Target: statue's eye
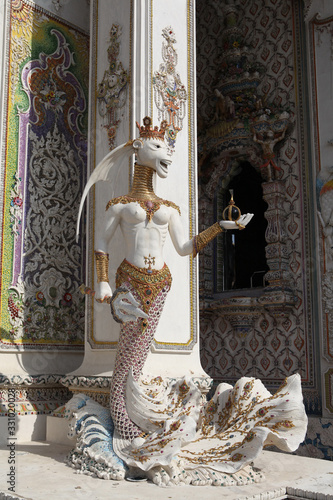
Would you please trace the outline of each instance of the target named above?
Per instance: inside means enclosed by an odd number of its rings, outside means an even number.
[[[157,144],[155,146],[156,148],[160,148],[161,146]]]

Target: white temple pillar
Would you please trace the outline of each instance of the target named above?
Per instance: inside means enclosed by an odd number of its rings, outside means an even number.
[[[156,0],[95,0],[92,4],[91,44],[90,155],[90,173],[109,150],[139,135],[135,123],[140,121],[147,115],[152,117],[154,126],[159,125],[162,119],[170,115],[166,97],[179,108],[173,116],[174,125],[180,128],[174,146],[171,144],[174,130],[170,127],[170,145],[175,150],[168,179],[157,179],[156,194],[175,203],[180,207],[185,234],[190,239],[197,233],[196,134],[195,55],[195,2],[188,0],[169,0],[163,3]],[[165,259],[171,271],[173,281],[144,372],[164,376],[176,377],[186,375],[202,379],[207,386],[208,378],[201,367],[199,357],[198,276],[197,261],[189,257],[179,257],[168,238],[165,247]],[[112,319],[108,305],[97,303],[87,296],[85,357],[82,366],[68,377],[69,386],[78,385],[81,377],[106,377],[112,375],[120,326]],[[94,289],[97,283],[93,257],[96,229],[104,222],[105,207],[110,198],[129,193],[133,164],[132,159],[123,170],[120,185],[116,192],[108,182],[99,182],[91,192],[87,209],[88,219],[87,250],[88,254],[87,286]],[[109,247],[110,261],[110,283],[113,288],[115,271],[123,259],[122,233],[118,230]],[[111,82],[103,98],[100,83]]]

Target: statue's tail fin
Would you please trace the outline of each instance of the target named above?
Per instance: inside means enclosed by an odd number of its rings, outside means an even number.
[[[133,141],[129,141],[129,143],[123,144],[109,152],[100,163],[99,163],[90,176],[87,182],[83,192],[80,204],[78,216],[76,234],[76,241],[78,241],[80,222],[84,203],[90,189],[97,181],[108,181],[112,183],[116,178],[118,170],[113,168],[117,162],[120,168],[124,160],[134,153]]]

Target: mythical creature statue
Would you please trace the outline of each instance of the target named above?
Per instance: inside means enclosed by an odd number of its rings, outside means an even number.
[[[95,253],[98,284],[95,293],[96,301],[110,302],[114,319],[122,324],[111,386],[110,400],[111,418],[107,411],[86,397],[75,396],[66,408],[73,416],[72,434],[79,436],[77,447],[70,460],[72,465],[106,478],[122,479],[128,466],[132,475],[144,475],[158,484],[243,484],[259,480],[260,476],[247,466],[267,443],[277,444],[284,450],[293,451],[305,436],[306,420],[298,376],[290,377],[274,395],[270,394],[259,381],[252,378],[243,378],[234,387],[221,383],[212,400],[202,406],[202,394],[190,378],[185,377],[172,383],[155,378],[148,387],[140,385],[140,375],[151,345],[172,279],[163,255],[163,248],[168,232],[178,254],[194,256],[220,233],[227,229],[244,229],[254,214],[244,214],[238,221],[224,220],[216,223],[189,241],[184,237],[179,208],[172,202],[159,198],[153,190],[153,175],[166,178],[172,161],[164,139],[165,125],[162,121],[160,129],[151,127],[151,118],[145,117],[143,126],[137,125],[141,134],[138,138],[112,151],[94,171],[88,182],[81,201],[80,212],[89,189],[96,181],[108,179],[110,168],[123,158],[135,153],[136,161],[132,188],[128,194],[110,200],[107,206],[105,227],[97,237]],[[123,233],[125,243],[124,258],[117,271],[115,292],[111,290],[108,278],[108,252],[109,244],[118,225]]]
[[[179,209],[173,202],[161,199],[153,191],[153,176],[157,174],[161,178],[166,178],[171,161],[171,156],[164,141],[165,121],[160,129],[151,127],[151,118],[145,117],[143,126],[137,125],[140,131],[140,137],[124,148],[137,155],[132,188],[127,195],[110,200],[107,206],[107,215],[104,230],[97,237],[95,256],[98,282],[94,299],[102,302],[112,297],[111,306],[114,319],[122,324],[111,390],[111,414],[116,428],[123,438],[133,439],[143,433],[128,417],[126,409],[126,384],[129,371],[133,370],[134,380],[138,380],[152,343],[160,315],[172,280],[170,272],[164,260],[163,249],[168,231],[176,251],[183,256],[191,254],[195,256],[211,240],[225,229],[245,227],[254,214],[245,214],[236,223],[232,221],[221,221],[189,241],[185,241]],[[110,242],[119,225],[125,240],[124,260],[117,271],[115,294],[111,290],[108,277],[108,250]],[[111,152],[94,173],[94,183],[99,171],[104,172],[105,165],[110,165],[113,156]]]
[[[277,172],[281,172],[281,168],[277,166],[274,161],[275,155],[274,150],[274,146],[284,138],[287,129],[287,125],[280,133],[276,133],[272,130],[270,130],[260,133],[254,130],[253,141],[261,145],[263,152],[263,159],[265,163],[259,167],[263,172],[264,178],[269,182],[276,179],[277,175]]]

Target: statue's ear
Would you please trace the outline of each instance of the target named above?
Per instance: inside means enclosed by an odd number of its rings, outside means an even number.
[[[139,139],[135,139],[133,143],[133,147],[136,151],[142,148],[143,146],[143,144],[141,140]]]

